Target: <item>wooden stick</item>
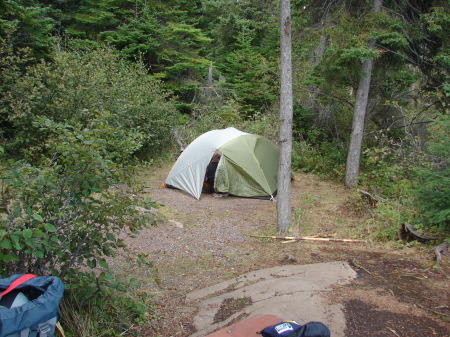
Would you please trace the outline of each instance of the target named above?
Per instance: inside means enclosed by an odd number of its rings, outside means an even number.
[[[395,336],[400,337],[399,333],[398,335],[397,332],[395,330],[389,327],[387,327],[387,331],[388,330],[394,334]]]
[[[56,325],[56,327],[62,336],[65,337],[65,334],[60,322],[57,322]]]
[[[268,238],[286,240],[292,241],[303,240],[319,241],[336,242],[343,242],[362,243],[366,243],[366,241],[365,240],[345,239],[322,238],[308,237],[286,237],[272,236],[254,235],[250,235],[250,237],[261,238]]]
[[[377,200],[378,202],[378,200],[387,201],[387,199],[385,199],[379,196],[375,195],[372,194],[364,190],[358,189],[357,190],[357,191],[367,196],[373,200]]]

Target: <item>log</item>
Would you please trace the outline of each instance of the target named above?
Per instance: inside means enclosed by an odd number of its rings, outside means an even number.
[[[425,243],[430,240],[441,240],[446,238],[444,237],[435,237],[423,235],[418,233],[411,224],[405,222],[401,224],[400,234],[400,238],[405,241],[411,241],[416,240],[420,242]]]
[[[315,241],[336,242],[342,242],[361,243],[366,243],[366,241],[365,240],[345,239],[323,238],[315,237],[296,237],[278,236],[274,236],[254,235],[250,235],[250,237],[261,238],[266,238],[277,239],[293,241],[306,240]]]

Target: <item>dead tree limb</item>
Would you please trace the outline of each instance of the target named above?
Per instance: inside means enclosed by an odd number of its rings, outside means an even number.
[[[411,241],[415,240],[423,243],[427,243],[432,240],[442,240],[446,237],[436,237],[428,236],[417,233],[412,225],[408,223],[402,223],[400,231],[400,238],[405,241]],[[436,258],[436,262],[434,266],[439,268],[442,257],[444,255],[448,252],[449,246],[448,242],[445,241],[435,247],[434,251]]]
[[[400,337],[399,333],[398,335],[397,332],[395,330],[389,327],[387,327],[387,331],[388,330],[394,334],[395,336]]]
[[[184,151],[186,147],[177,130],[175,129],[172,130],[175,141],[178,145],[179,146],[180,152],[182,152]]]
[[[272,236],[254,235],[250,235],[250,237],[261,238],[266,238],[277,239],[293,241],[305,240],[316,241],[337,242],[342,242],[361,243],[366,243],[366,241],[365,240],[345,239],[323,238],[315,237],[296,237],[276,236]]]
[[[372,207],[376,207],[377,203],[380,201],[382,201],[386,202],[387,200],[377,195],[375,195],[367,191],[359,189],[357,189],[357,191],[367,197]]]
[[[435,247],[434,250],[436,257],[436,266],[440,267],[439,266],[442,259],[442,256],[446,254],[448,251],[449,247],[449,243],[445,241],[444,242]]]
[[[416,240],[420,242],[425,243],[429,241],[430,240],[441,240],[446,238],[444,237],[435,237],[423,235],[418,233],[411,224],[405,222],[401,224],[400,234],[400,238],[405,241],[411,241]]]

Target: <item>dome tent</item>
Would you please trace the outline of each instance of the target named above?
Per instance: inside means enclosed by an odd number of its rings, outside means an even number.
[[[217,168],[214,187],[216,192],[227,193],[237,196],[244,197],[272,198],[277,189],[279,154],[278,147],[272,142],[264,137],[240,131],[232,127],[224,129],[208,131],[197,138],[184,150],[175,163],[168,175],[165,184],[185,191],[200,200],[206,169],[215,151],[220,151],[222,155]]]

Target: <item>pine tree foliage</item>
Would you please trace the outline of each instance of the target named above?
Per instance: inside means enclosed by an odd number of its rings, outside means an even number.
[[[48,58],[54,47],[55,39],[52,35],[53,26],[57,23],[50,17],[53,11],[50,7],[43,5],[37,1],[26,1],[12,0],[3,2],[0,6],[0,43],[8,45],[15,50],[27,48],[31,49],[32,53],[35,58]]]
[[[258,114],[268,111],[276,99],[278,91],[278,82],[277,75],[279,71],[278,60],[279,51],[278,36],[278,15],[272,15],[276,9],[271,1],[247,1],[243,3],[219,0],[217,1],[203,1],[205,15],[211,19],[207,27],[210,32],[209,36],[213,41],[208,56],[211,59],[215,60],[215,66],[225,79],[224,86],[232,89],[244,117],[253,117]]]
[[[417,202],[420,213],[419,219],[424,226],[429,227],[436,227],[441,230],[450,231],[450,158],[450,122],[449,115],[442,115],[436,122],[435,128],[436,135],[433,140],[429,143],[429,153],[430,157],[428,163],[430,167],[422,167],[417,169],[419,179],[419,183],[416,187],[415,192],[418,198]]]

